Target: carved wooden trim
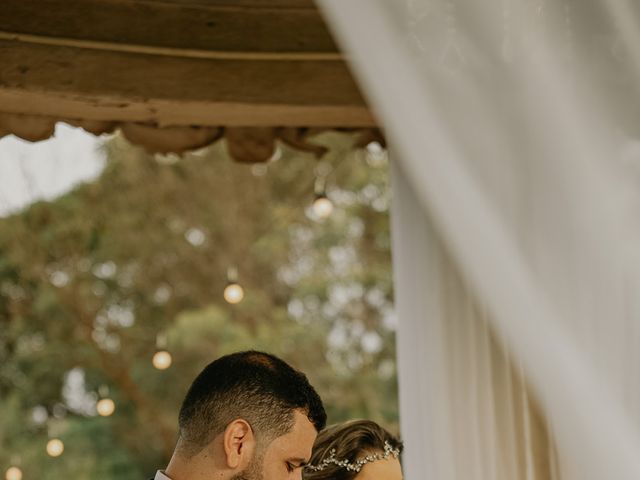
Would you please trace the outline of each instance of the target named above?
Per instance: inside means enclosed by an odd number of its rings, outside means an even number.
[[[236,161],[243,163],[257,163],[269,161],[274,155],[278,140],[298,150],[310,153],[319,158],[326,152],[325,147],[310,142],[308,138],[322,130],[317,128],[267,127],[160,127],[156,125],[127,122],[118,122],[59,119],[51,117],[0,113],[0,137],[11,134],[32,142],[48,139],[53,135],[56,123],[60,121],[83,129],[95,135],[115,132],[118,128],[131,143],[141,146],[150,153],[180,153],[205,147],[223,138],[226,140],[229,153]],[[359,140],[355,143],[355,147],[362,147],[372,141],[377,141],[384,144],[384,140],[379,130],[374,128],[340,130],[359,132]]]

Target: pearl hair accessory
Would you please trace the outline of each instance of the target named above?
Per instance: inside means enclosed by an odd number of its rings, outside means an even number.
[[[387,459],[391,454],[395,458],[399,457],[400,453],[400,449],[395,449],[385,440],[384,447],[384,453],[370,454],[352,463],[345,459],[340,461],[336,457],[336,453],[335,449],[329,450],[329,456],[324,459],[317,465],[308,465],[304,468],[314,471],[321,471],[327,468],[329,465],[334,464],[338,466],[357,473],[360,472],[364,465],[375,461]]]

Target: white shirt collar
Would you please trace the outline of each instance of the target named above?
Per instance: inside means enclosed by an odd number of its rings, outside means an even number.
[[[161,471],[157,471],[156,476],[155,474],[154,480],[171,480],[170,477],[169,477]]]

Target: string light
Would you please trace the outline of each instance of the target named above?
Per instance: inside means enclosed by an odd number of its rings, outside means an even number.
[[[97,402],[96,407],[96,411],[100,416],[107,417],[113,414],[115,410],[115,403],[109,396],[109,387],[106,385],[101,385],[98,390],[99,395],[101,399]]]
[[[334,205],[324,192],[316,194],[312,207],[315,215],[321,219],[325,219],[329,217],[333,211]]]
[[[22,480],[23,476],[22,470],[19,468],[15,466],[10,466],[12,467],[8,468],[5,474],[5,479],[8,480]]]
[[[159,370],[166,370],[171,366],[172,362],[172,358],[171,354],[167,351],[167,337],[165,333],[159,332],[156,337],[156,352],[152,359],[152,363],[155,368]]]
[[[320,174],[321,169],[317,169],[317,177],[314,185],[315,197],[312,205],[312,209],[316,217],[321,220],[328,218],[334,210],[333,202],[326,196],[326,174]]]
[[[367,152],[372,155],[380,155],[384,153],[384,149],[381,144],[377,141],[372,141],[367,144],[366,147]]]
[[[96,408],[97,412],[100,416],[107,417],[113,414],[115,410],[115,404],[113,400],[109,398],[103,398],[97,402]]]
[[[59,457],[64,451],[64,443],[59,439],[56,438],[49,440],[46,446],[46,450],[48,455],[52,457]]]
[[[240,284],[236,283],[229,283],[225,288],[224,293],[224,297],[227,302],[231,304],[235,304],[239,303],[243,300],[244,296],[244,290]]]
[[[166,370],[171,366],[172,362],[172,356],[168,351],[164,350],[160,350],[155,353],[152,359],[152,363],[155,368],[159,370]]]
[[[228,303],[233,304],[238,304],[243,300],[244,296],[244,290],[242,286],[238,283],[238,275],[237,268],[233,267],[229,267],[227,274],[228,283],[224,290],[223,294],[224,298]]]

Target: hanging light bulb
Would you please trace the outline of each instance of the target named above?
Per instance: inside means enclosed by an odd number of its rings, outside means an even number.
[[[238,283],[238,273],[236,267],[229,267],[227,274],[228,283],[223,292],[224,298],[228,303],[233,304],[238,304],[243,300],[244,296],[244,290],[242,286]]]
[[[22,470],[19,468],[15,466],[10,466],[12,467],[8,468],[5,474],[5,479],[8,480],[22,480],[23,476]]]
[[[166,370],[171,366],[172,362],[172,357],[167,348],[167,337],[165,333],[158,333],[156,337],[156,352],[152,359],[152,363],[155,368],[159,370]]]
[[[372,155],[380,155],[384,153],[384,149],[380,142],[374,140],[374,141],[369,142],[365,147],[368,153]]]
[[[319,219],[323,220],[329,217],[333,211],[334,207],[333,202],[326,196],[326,184],[327,182],[326,173],[322,174],[317,171],[317,177],[314,185],[315,197],[312,206],[313,214]]]
[[[99,415],[105,417],[109,416],[113,414],[115,410],[115,403],[109,396],[109,387],[106,385],[101,385],[98,390],[98,392],[100,399],[96,405],[96,410]]]
[[[160,350],[155,353],[152,359],[152,363],[155,368],[159,370],[166,370],[171,366],[172,362],[172,356],[168,351],[164,350]]]
[[[240,284],[236,283],[229,283],[225,288],[224,293],[224,297],[227,302],[231,304],[236,304],[242,301],[244,297],[244,290]]]
[[[314,212],[317,217],[321,219],[325,219],[329,217],[333,211],[334,205],[324,192],[316,194],[312,207]]]
[[[100,416],[107,417],[113,414],[115,410],[115,403],[112,399],[108,398],[103,398],[97,402],[96,407],[97,412]]]
[[[49,456],[54,457],[59,457],[64,451],[64,443],[59,439],[56,438],[49,440],[46,446],[46,450]]]

